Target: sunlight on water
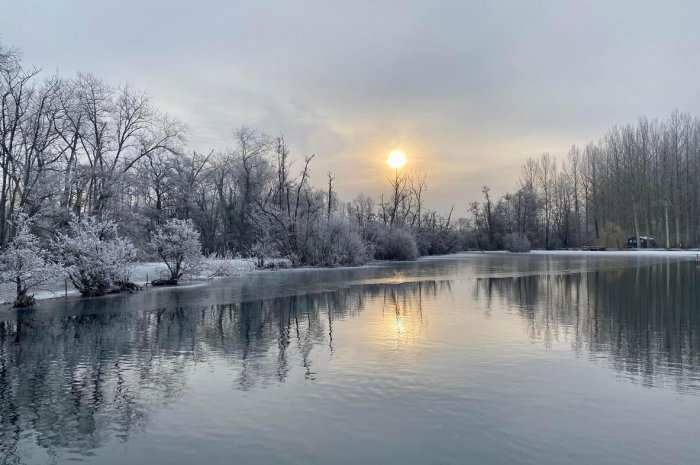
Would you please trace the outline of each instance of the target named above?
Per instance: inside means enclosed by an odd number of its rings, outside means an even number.
[[[694,439],[700,402],[700,274],[693,263],[659,259],[466,255],[368,268],[264,273],[198,288],[156,291],[105,299],[54,301],[32,311],[3,311],[0,326],[0,463],[46,463],[78,460],[90,463],[451,463],[670,463],[697,463],[700,447]]]

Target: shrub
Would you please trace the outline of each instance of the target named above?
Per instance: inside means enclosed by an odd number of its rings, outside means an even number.
[[[608,222],[604,226],[602,234],[598,241],[597,245],[601,247],[612,248],[624,248],[626,245],[626,237],[621,228],[616,224]]]
[[[185,274],[192,275],[201,270],[204,259],[201,249],[200,234],[195,228],[192,220],[170,219],[164,224],[158,227],[151,242],[151,246],[160,258],[166,265],[170,274],[169,279],[177,281]]]
[[[31,233],[32,220],[25,214],[18,214],[13,220],[16,230],[16,235],[0,255],[0,283],[14,283],[16,287],[14,307],[27,307],[35,304],[34,296],[29,294],[30,290],[36,289],[59,280],[63,275],[63,266],[51,261],[46,250],[42,249],[36,236]]]
[[[450,229],[446,230],[440,229],[435,231],[429,230],[419,230],[417,237],[418,248],[420,256],[427,255],[436,255],[447,254],[455,252],[459,247],[461,240],[457,231]]]
[[[98,296],[119,290],[136,288],[130,281],[131,264],[135,258],[136,252],[132,242],[118,235],[117,226],[112,220],[100,220],[94,217],[87,217],[80,219],[73,217],[69,223],[67,232],[58,234],[53,244],[54,248],[66,267],[68,278],[80,293],[85,296]]]
[[[507,234],[504,239],[504,243],[505,249],[511,252],[518,252],[516,253],[528,252],[530,251],[531,245],[529,240],[525,234],[520,232],[513,232]]]
[[[255,264],[256,268],[263,269],[268,268],[269,263],[265,261],[279,257],[279,252],[272,242],[270,237],[267,235],[252,245],[250,253],[255,259]]]
[[[371,256],[356,227],[342,217],[333,216],[329,219],[321,222],[315,227],[311,236],[311,240],[305,251],[305,260],[308,265],[333,267],[338,266],[356,266],[366,263]]]
[[[384,229],[379,229],[376,234],[373,241],[374,245],[374,255],[376,259],[383,260],[415,260],[419,255],[418,246],[414,237],[408,230],[393,228],[388,228]]]

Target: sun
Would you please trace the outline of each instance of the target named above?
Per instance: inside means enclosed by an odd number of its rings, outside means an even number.
[[[393,150],[389,155],[387,162],[388,165],[395,169],[400,169],[406,164],[407,160],[406,154],[401,150]]]

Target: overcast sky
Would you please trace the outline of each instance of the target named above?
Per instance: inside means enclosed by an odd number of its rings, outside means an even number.
[[[700,2],[588,1],[515,2],[421,1],[216,1],[0,0],[0,42],[22,49],[26,62],[66,76],[79,71],[91,72],[115,84],[126,81],[151,93],[158,107],[188,123],[190,146],[200,151],[223,150],[233,145],[232,130],[244,124],[286,137],[295,156],[317,153],[313,168],[316,185],[322,185],[326,171],[334,170],[341,195],[348,201],[361,191],[377,195],[386,184],[384,159],[392,149],[403,148],[412,164],[428,172],[429,205],[445,211],[454,203],[461,214],[486,183],[498,194],[514,187],[522,160],[546,151],[563,157],[572,143],[582,144],[602,136],[609,125],[633,122],[638,116],[665,117],[675,108],[698,115],[700,100]]]

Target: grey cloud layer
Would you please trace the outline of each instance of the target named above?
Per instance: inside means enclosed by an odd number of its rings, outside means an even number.
[[[480,185],[488,182],[497,191],[512,188],[521,160],[547,150],[562,155],[573,142],[582,143],[601,136],[609,125],[635,120],[638,115],[665,116],[674,108],[697,113],[700,97],[696,89],[700,59],[700,34],[693,23],[700,10],[693,2],[528,2],[379,2],[291,1],[287,2],[45,1],[4,1],[10,6],[0,18],[0,41],[23,49],[27,60],[48,70],[59,69],[62,74],[84,69],[113,81],[129,80],[135,86],[147,88],[161,106],[190,124],[192,144],[201,150],[224,149],[233,142],[229,130],[244,124],[286,135],[297,154],[317,152],[316,173],[337,170],[343,195],[349,196],[361,190],[377,193],[382,187],[381,158],[391,147],[401,145],[430,173],[430,195],[433,206],[460,202],[479,195]]]

